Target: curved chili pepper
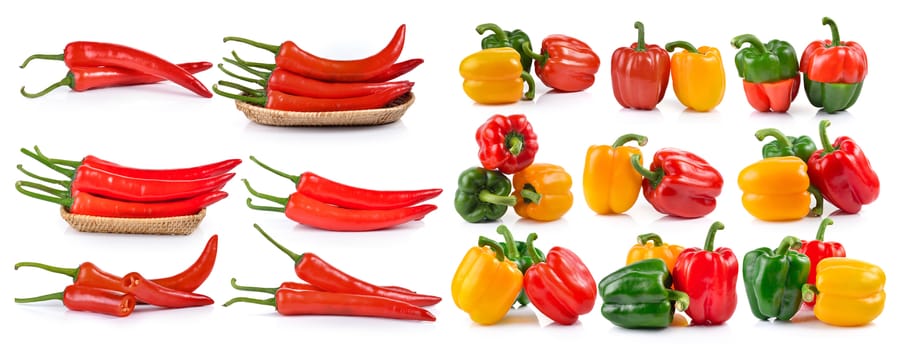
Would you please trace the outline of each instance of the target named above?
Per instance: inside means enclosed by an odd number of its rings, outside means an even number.
[[[229,98],[261,106],[268,109],[297,112],[315,112],[346,111],[383,108],[410,91],[412,86],[401,86],[384,89],[374,94],[362,96],[342,98],[319,98],[304,96],[298,96],[275,90],[268,90],[265,96],[249,96],[234,94],[219,90],[216,84],[212,89],[219,95]]]
[[[441,298],[436,296],[412,293],[382,288],[354,277],[331,265],[313,253],[296,254],[277,242],[256,224],[254,224],[255,229],[265,238],[277,248],[288,255],[295,263],[295,272],[298,277],[320,289],[330,292],[370,295],[393,299],[408,303],[417,306],[431,306],[440,302]]]
[[[368,83],[384,82],[392,80],[408,73],[413,70],[424,62],[424,60],[420,58],[415,58],[402,61],[394,64],[384,71],[374,77],[362,81]]]
[[[135,296],[137,300],[144,302],[151,305],[170,308],[180,308],[210,305],[215,302],[209,297],[201,294],[182,291],[166,287],[146,279],[137,272],[130,272],[123,277],[122,281],[122,285],[126,292]]]
[[[267,88],[298,96],[304,96],[318,98],[341,98],[356,97],[376,94],[392,88],[397,88],[404,89],[413,87],[415,83],[408,81],[391,81],[375,83],[357,82],[340,83],[334,82],[327,82],[302,76],[285,69],[279,68],[273,70],[267,83]]]
[[[237,290],[268,293],[275,293],[280,289],[290,289],[308,291],[325,291],[316,286],[308,283],[288,281],[281,283],[279,287],[255,287],[238,285],[236,278],[232,278],[230,282],[233,288]],[[414,291],[402,287],[394,286],[379,286],[379,288],[394,290],[396,291],[415,294]]]
[[[298,176],[285,173],[275,169],[263,163],[251,155],[251,160],[265,169],[275,174],[290,180],[296,184],[298,192],[314,199],[344,208],[355,209],[395,209],[414,205],[434,198],[441,194],[443,190],[439,188],[427,189],[390,191],[366,189],[347,185],[333,181],[311,172],[305,172]]]
[[[277,197],[256,192],[250,185],[247,180],[243,179],[245,185],[253,196],[279,204],[284,207],[270,207],[253,205],[250,197],[247,202],[248,207],[256,210],[282,212],[290,219],[298,223],[325,230],[354,232],[359,231],[373,231],[388,228],[424,218],[429,213],[437,209],[436,205],[428,204],[390,209],[351,209],[338,207],[318,200],[297,192],[286,198]]]
[[[153,169],[135,168],[126,166],[91,155],[87,155],[81,161],[47,158],[36,145],[34,148],[35,154],[42,158],[46,159],[52,164],[64,166],[74,169],[73,171],[83,165],[89,166],[112,173],[128,177],[147,179],[174,180],[186,180],[204,178],[223,174],[229,172],[242,163],[242,159],[228,159],[216,162],[192,167],[169,169]],[[61,174],[72,178],[73,176],[71,171],[67,171]]]
[[[436,321],[435,316],[430,312],[422,308],[405,302],[377,296],[328,292],[308,290],[280,289],[274,293],[274,298],[264,299],[257,299],[242,297],[234,298],[222,305],[228,306],[237,302],[244,302],[265,305],[274,306],[279,314],[288,316],[301,315],[323,315],[375,317],[395,319],[425,321]]]
[[[166,80],[161,77],[118,67],[93,66],[91,67],[71,67],[66,76],[60,81],[51,85],[38,93],[27,93],[24,86],[19,91],[24,97],[35,98],[43,96],[60,87],[67,86],[73,91],[80,92],[92,89],[157,83]],[[207,70],[213,66],[211,62],[200,62],[182,63],[177,65],[189,73],[194,74]]]
[[[73,311],[83,311],[104,314],[119,317],[124,317],[130,315],[135,308],[136,300],[134,296],[107,289],[76,285],[70,285],[61,292],[30,298],[16,298],[15,303],[28,303],[52,300],[62,300],[64,306]]]
[[[274,53],[277,67],[288,69],[298,74],[325,81],[348,82],[364,81],[375,77],[385,72],[395,63],[402,51],[405,41],[405,24],[398,27],[398,29],[388,44],[380,51],[373,55],[358,60],[333,60],[317,56],[303,50],[291,41],[287,41],[278,46],[261,43],[238,37],[225,37],[222,42],[236,41],[248,44]]]
[[[186,70],[153,54],[130,47],[112,43],[81,41],[75,41],[66,45],[62,54],[38,54],[28,57],[19,68],[23,68],[33,59],[63,60],[69,68],[81,67],[106,66],[124,68],[167,79],[203,97],[210,98],[212,94],[203,83]]]

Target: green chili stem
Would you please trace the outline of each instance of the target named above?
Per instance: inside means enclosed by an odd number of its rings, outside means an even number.
[[[658,234],[654,233],[647,233],[638,236],[637,241],[639,245],[645,245],[648,241],[653,242],[653,245],[656,247],[662,246],[664,244],[661,238]]]
[[[266,211],[280,212],[282,213],[286,212],[284,207],[276,207],[268,206],[254,205],[252,199],[248,197],[246,203],[248,207],[255,210]]]
[[[66,86],[70,86],[73,82],[73,78],[72,73],[68,73],[63,79],[49,86],[43,90],[39,92],[35,93],[27,93],[24,85],[20,90],[21,95],[28,98],[35,98],[43,96],[56,89],[60,87]]]
[[[490,30],[494,33],[496,39],[500,41],[508,41],[509,39],[507,33],[503,32],[505,31],[497,25],[493,23],[484,23],[486,24],[481,24],[476,27],[476,32],[481,35],[485,33],[485,31]]]
[[[243,70],[264,80],[268,80],[272,72],[262,71],[254,68],[236,60],[230,59],[223,56],[223,60]]]
[[[767,54],[768,50],[766,46],[755,36],[751,34],[744,34],[734,37],[731,41],[731,45],[735,48],[739,49],[743,44],[748,42],[752,48],[758,51],[762,54]]]
[[[28,303],[45,301],[54,300],[62,300],[63,298],[64,292],[56,292],[58,293],[53,293],[45,295],[35,297],[27,298],[16,298],[13,300],[17,303]]]
[[[28,57],[20,66],[20,68],[25,68],[32,60],[37,59],[53,60],[62,61],[64,60],[64,54],[35,54]]]
[[[801,240],[793,236],[786,236],[782,241],[776,250],[772,253],[777,256],[782,256],[786,254],[790,249],[795,249],[799,248],[802,244]]]
[[[528,101],[534,99],[535,95],[535,82],[532,76],[527,72],[521,71],[521,77],[525,82],[528,88],[527,89],[523,96],[523,99]]]
[[[662,167],[656,171],[652,171],[644,167],[640,164],[641,156],[640,154],[631,154],[631,163],[634,169],[651,183],[652,187],[657,187],[663,178],[664,174]]]
[[[276,306],[275,298],[262,299],[258,299],[246,297],[238,297],[230,300],[223,304],[224,308],[237,302],[243,302],[263,305],[272,306]]]
[[[220,63],[217,66],[221,71],[233,78],[238,79],[243,81],[257,84],[265,88],[267,84],[266,80],[247,77],[242,76],[231,71],[225,68],[224,64]]]
[[[259,48],[269,51],[277,55],[280,49],[280,46],[276,45],[272,45],[254,41],[249,39],[238,37],[231,36],[223,38],[223,42],[235,41],[243,43]]]
[[[245,291],[260,292],[274,294],[278,291],[279,288],[269,288],[263,287],[243,286],[236,283],[237,279],[233,277],[230,281],[232,287],[237,290]]]
[[[820,241],[824,241],[824,236],[826,228],[831,225],[834,224],[833,220],[829,218],[824,218],[820,224],[820,225],[817,232],[816,239],[816,240]]]
[[[807,283],[801,287],[802,298],[804,302],[812,302],[816,297],[819,292],[815,285]]]
[[[548,59],[548,53],[541,54],[533,51],[530,42],[524,42],[522,45],[522,50],[524,54],[532,58],[541,65],[546,63]]]
[[[218,88],[218,84],[214,84],[212,88],[215,93],[221,96],[233,99],[238,100],[256,105],[263,106],[266,104],[266,97],[262,96],[247,96],[236,94],[229,93],[221,90]]]
[[[293,252],[276,241],[263,230],[259,225],[255,223],[254,228],[258,230],[263,237],[264,237],[270,242],[277,248],[286,254],[297,263],[302,257],[302,255]]]
[[[47,158],[37,153],[34,153],[25,148],[21,148],[21,152],[43,164],[55,171],[72,179],[75,175],[75,170],[62,168],[56,164],[52,162]]]
[[[66,268],[48,265],[40,263],[34,262],[20,262],[14,265],[14,269],[17,270],[21,267],[33,267],[45,270],[51,272],[60,274],[68,276],[75,280],[79,272],[79,268]]]
[[[612,148],[616,148],[622,146],[626,143],[632,141],[637,141],[639,146],[645,146],[649,139],[645,136],[631,133],[629,134],[625,134],[616,139],[616,141],[612,144]]]
[[[817,217],[823,215],[823,210],[824,204],[823,197],[820,191],[814,186],[810,185],[807,190],[809,192],[814,196],[816,202],[815,207],[810,209],[810,215]]]
[[[822,156],[823,156],[832,152],[835,151],[834,147],[829,140],[826,131],[827,127],[831,125],[829,120],[821,120],[819,126],[819,131],[820,139],[822,143],[823,147],[823,152]]]
[[[243,59],[238,55],[236,51],[233,50],[231,53],[234,58],[240,63],[246,66],[254,68],[259,68],[266,69],[271,71],[276,68],[276,64],[274,64],[259,62],[248,61]]]
[[[544,262],[543,261],[542,257],[535,253],[536,248],[534,247],[533,243],[539,236],[535,233],[530,233],[526,239],[526,251],[531,260],[531,266]]]
[[[66,195],[66,191],[60,191],[40,184],[24,181],[17,181],[15,185],[17,190],[24,195],[34,198],[54,203],[66,207],[72,206],[72,198]],[[37,193],[26,190],[25,187],[28,187],[40,190],[50,194],[59,195],[55,197]]]
[[[246,187],[252,195],[258,198],[264,199],[284,206],[288,204],[288,198],[284,198],[276,196],[269,195],[258,192],[252,188],[247,179],[240,180],[245,184]]]
[[[514,239],[512,234],[506,226],[502,224],[497,227],[496,232],[503,236],[505,240],[506,250],[506,255],[508,259],[513,261],[520,259],[520,254],[517,248],[516,243]]]
[[[43,154],[36,144],[33,148],[36,154],[41,157],[46,159],[51,162],[58,165],[64,165],[75,169],[82,165],[82,162],[78,161],[58,159],[54,158],[50,158]]]
[[[667,290],[669,299],[670,300],[675,302],[675,308],[679,311],[683,311],[688,309],[690,302],[688,294],[670,289]]]
[[[256,163],[256,164],[269,171],[273,173],[282,177],[290,180],[296,184],[298,184],[301,178],[300,176],[297,176],[286,173],[273,168],[263,163],[257,159],[253,156],[250,156],[249,159]]]
[[[638,29],[638,33],[637,46],[635,50],[641,52],[646,51],[646,48],[644,36],[645,36],[643,23],[637,20],[634,24],[634,28]]]
[[[251,96],[264,96],[265,92],[263,89],[255,89],[236,83],[228,81],[220,80],[216,84],[233,88]]]
[[[27,170],[25,170],[22,164],[17,164],[17,169],[26,175],[35,179],[49,183],[61,186],[67,189],[70,187],[71,181],[60,180],[56,179],[49,178],[37,175]]]
[[[537,192],[533,187],[525,185],[525,188],[520,191],[521,196],[525,202],[533,203],[537,204],[541,201],[542,195]]]
[[[716,235],[717,231],[722,230],[725,228],[724,224],[716,220],[711,226],[707,234],[706,239],[704,246],[704,251],[714,252],[714,242]]]
[[[681,48],[691,53],[698,53],[698,51],[691,43],[684,41],[673,41],[665,45],[665,49],[669,52],[673,52],[677,48]]]
[[[504,261],[505,257],[504,251],[500,245],[495,241],[481,235],[478,240],[478,246],[483,247],[488,247],[493,250],[496,254],[496,258],[500,261]]]
[[[831,45],[826,47],[832,47],[841,46],[840,38],[838,29],[835,21],[828,17],[823,17],[822,24],[829,26],[831,31],[832,41]]]
[[[513,196],[503,196],[497,195],[485,189],[479,192],[479,200],[482,202],[492,204],[512,207],[517,204],[517,199]]]

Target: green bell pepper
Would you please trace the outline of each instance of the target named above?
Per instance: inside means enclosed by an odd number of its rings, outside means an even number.
[[[814,81],[809,78],[807,74],[804,74],[804,86],[806,94],[811,104],[816,107],[821,108],[830,114],[836,113],[847,109],[854,105],[862,90],[863,82],[855,83],[826,83]]]
[[[801,158],[805,163],[817,149],[815,142],[811,137],[804,135],[798,137],[786,136],[777,129],[768,128],[759,130],[755,134],[756,138],[760,141],[769,136],[776,138],[762,147],[762,152],[763,158],[790,156],[795,156]]]
[[[664,261],[656,258],[652,258],[635,262],[618,270],[603,278],[600,282],[598,288],[603,301],[602,310],[602,315],[617,326],[625,328],[665,328],[671,324],[676,310],[682,311],[688,308],[689,298],[687,294],[671,289],[672,283],[672,277]]]
[[[796,77],[799,73],[799,65],[796,51],[788,42],[779,40],[772,40],[763,45],[758,38],[751,34],[744,34],[731,39],[731,44],[737,48],[748,42],[751,46],[739,50],[735,56],[735,62],[739,76],[748,82],[755,83],[767,83],[780,81]]]
[[[511,180],[501,172],[489,170],[479,167],[471,167],[461,173],[458,179],[458,188],[456,192],[454,204],[456,210],[464,220],[474,223],[494,221],[502,217],[509,207],[513,207],[516,203],[516,198],[510,194],[513,188]]]
[[[516,263],[520,271],[524,273],[533,265],[533,260],[528,253],[526,243],[522,241],[515,241],[512,234],[505,225],[501,225],[497,228],[497,232],[503,236],[506,242],[498,242],[505,253],[506,258]],[[530,302],[523,288],[516,299],[516,303],[521,307],[526,306]],[[545,260],[545,254],[539,249],[534,246],[534,252],[540,260]]]
[[[519,29],[511,31],[505,31],[497,25],[493,23],[487,23],[476,26],[476,31],[481,35],[490,29],[493,33],[483,38],[481,42],[482,49],[506,47],[514,48],[521,56],[521,64],[525,72],[529,73],[534,58],[523,50],[524,44],[530,42],[529,36],[526,33]]]
[[[761,320],[768,320],[772,318],[785,321],[791,319],[798,311],[802,303],[802,286],[807,280],[810,270],[810,261],[807,256],[794,250],[800,247],[802,243],[798,238],[791,236],[786,236],[774,251],[766,247],[759,248],[747,253],[743,260],[743,279],[752,313]]]

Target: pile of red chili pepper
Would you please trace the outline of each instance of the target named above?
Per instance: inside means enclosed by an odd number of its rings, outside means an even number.
[[[128,316],[133,312],[137,304],[141,303],[164,308],[183,308],[210,305],[214,303],[212,299],[195,291],[209,276],[215,263],[218,245],[218,235],[213,235],[196,261],[182,272],[169,277],[154,279],[148,279],[136,272],[131,272],[121,277],[103,270],[91,262],[84,262],[75,268],[58,267],[35,262],[19,262],[14,266],[17,270],[21,267],[34,267],[71,277],[73,282],[60,292],[35,297],[14,299],[18,303],[28,303],[52,300],[61,300],[66,308],[71,310],[97,313],[120,317]]]
[[[382,50],[370,56],[353,60],[336,60],[317,56],[306,51],[291,41],[286,41],[280,45],[270,45],[238,37],[225,37],[222,41],[237,41],[275,53],[275,63],[252,62],[243,60],[233,51],[233,59],[223,58],[227,62],[254,76],[248,77],[229,71],[220,63],[219,68],[232,78],[238,79],[242,83],[222,80],[212,88],[219,95],[276,110],[299,112],[316,112],[358,110],[382,108],[393,103],[401,97],[410,93],[414,83],[406,80],[394,80],[423,63],[423,59],[411,59],[397,62],[405,44],[405,25],[401,25],[389,42]],[[220,90],[219,85],[239,90],[242,94],[233,94]],[[259,87],[253,88],[243,83],[253,83]]]
[[[75,41],[66,45],[62,54],[36,54],[27,58],[19,68],[25,68],[33,59],[62,60],[69,69],[67,75],[60,81],[37,93],[27,93],[24,86],[20,91],[23,96],[30,98],[40,97],[59,87],[68,86],[74,91],[80,92],[92,89],[154,83],[169,80],[203,97],[210,98],[213,94],[193,74],[209,69],[213,65],[209,62],[196,62],[175,64],[153,54],[134,48],[114,43]]]
[[[79,161],[56,159],[45,156],[36,146],[33,151],[22,147],[22,152],[60,174],[66,176],[67,180],[54,179],[38,175],[27,170],[21,164],[16,167],[29,177],[44,182],[16,181],[16,189],[27,196],[59,204],[72,214],[106,217],[129,218],[155,218],[193,215],[228,196],[222,189],[235,174],[232,170],[241,163],[241,159],[230,159],[194,167],[171,169],[147,169],[128,167],[90,155]]]
[[[277,242],[257,225],[253,224],[260,234],[296,262],[294,272],[303,282],[288,281],[275,288],[240,286],[233,277],[231,284],[237,290],[261,292],[272,294],[273,298],[261,299],[238,297],[228,301],[222,306],[228,306],[237,302],[245,302],[273,306],[280,315],[322,315],[374,317],[407,320],[426,321],[435,321],[436,317],[423,307],[435,305],[441,301],[440,297],[418,293],[402,287],[390,286],[378,286],[352,276],[335,267],[313,253],[296,254]]]
[[[434,188],[411,190],[376,190],[346,185],[307,171],[297,176],[282,172],[271,167],[251,156],[252,161],[271,172],[290,180],[296,184],[296,191],[284,198],[265,194],[255,191],[246,179],[242,180],[252,196],[282,205],[282,207],[255,206],[250,198],[246,201],[249,208],[257,210],[282,212],[290,219],[301,224],[325,230],[355,232],[380,230],[422,219],[429,213],[438,208],[434,204],[419,204],[438,196],[443,190],[439,188]]]

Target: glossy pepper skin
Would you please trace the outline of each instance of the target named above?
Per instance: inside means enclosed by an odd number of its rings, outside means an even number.
[[[807,96],[811,104],[822,109],[830,114],[845,110],[851,107],[859,97],[868,69],[867,55],[859,43],[852,41],[841,41],[836,23],[828,17],[823,17],[822,24],[830,27],[832,36],[831,40],[821,40],[810,43],[804,51],[800,63],[799,69],[803,73],[804,87]]]
[[[645,146],[648,141],[647,137],[635,134],[626,134],[621,136],[611,145],[593,145],[589,147],[586,156],[582,181],[584,196],[589,208],[598,214],[620,214],[629,210],[637,200],[641,189],[642,176],[631,165],[631,155],[636,154],[641,155],[641,150],[633,146],[624,146],[631,141],[636,141],[638,146]]]
[[[802,294],[801,289],[807,280],[810,269],[810,262],[807,256],[792,250],[800,247],[801,242],[798,238],[791,236],[786,236],[775,250],[765,247],[758,248],[747,253],[743,260],[743,280],[752,313],[760,320],[768,320],[773,318],[783,321],[790,320],[797,312],[802,304]]]
[[[590,271],[577,254],[566,248],[557,246],[550,249],[545,259],[535,254],[528,254],[534,264],[524,273],[524,289],[533,305],[546,316],[555,322],[562,325],[570,325],[576,323],[580,315],[588,314],[593,308],[595,304],[597,289],[596,283]],[[531,233],[526,240],[526,247],[533,247],[533,241],[538,238],[536,233]]]
[[[535,62],[534,68],[537,75],[546,86],[562,92],[577,92],[585,90],[594,84],[595,76],[599,69],[601,60],[591,47],[581,40],[566,35],[555,34],[547,36],[542,42],[540,53],[534,53],[529,43],[523,45],[524,54],[533,58]]]
[[[496,114],[489,118],[477,129],[475,137],[479,147],[478,156],[483,167],[489,170],[497,170],[507,174],[513,174],[522,170],[534,162],[539,147],[537,135],[525,115],[521,114],[505,115]]]
[[[474,322],[484,325],[492,325],[501,320],[511,308],[523,285],[523,274],[514,262],[507,260],[501,247],[496,242],[484,237],[480,237],[478,246],[470,248],[459,265],[452,280],[451,289],[453,298],[457,307],[467,313]]]
[[[804,301],[818,300],[813,310],[817,319],[829,325],[849,327],[862,326],[868,324],[877,318],[882,312],[884,308],[886,295],[884,288],[886,277],[884,271],[878,266],[868,262],[844,257],[832,257],[821,260],[817,267],[817,277],[815,285],[806,284],[803,288]]]
[[[539,249],[531,246],[529,249],[525,241],[515,241],[511,232],[505,225],[499,225],[496,231],[504,237],[504,242],[498,242],[505,254],[506,258],[516,263],[523,274],[534,264],[533,259],[534,254],[540,260],[546,259],[544,253]],[[531,303],[524,289],[523,288],[517,297],[515,302],[518,307],[523,307]]]
[[[696,247],[685,249],[681,254],[672,271],[673,283],[679,291],[686,293],[690,300],[690,305],[686,312],[690,317],[693,325],[717,325],[722,324],[729,320],[735,311],[738,299],[736,291],[737,277],[739,272],[738,259],[730,248],[722,247],[714,249],[714,241],[717,231],[723,229],[724,225],[719,222],[714,222],[708,232],[703,249]]]
[[[685,248],[679,245],[664,243],[659,235],[655,233],[647,233],[638,236],[636,244],[630,248],[626,258],[626,266],[635,262],[648,259],[660,259],[665,263],[669,271],[673,271],[677,260],[682,252]]]
[[[811,197],[808,191],[810,184],[806,163],[798,157],[789,156],[766,158],[751,164],[741,170],[738,176],[738,186],[743,191],[742,200],[743,207],[753,216],[760,220],[767,221],[789,221],[798,220],[810,214]]]
[[[864,153],[857,143],[849,137],[845,136],[838,137],[834,142],[830,142],[825,130],[831,123],[827,120],[821,120],[819,127],[819,131],[823,148],[815,152],[808,160],[809,176],[813,185],[821,191],[823,197],[844,212],[851,214],[859,213],[863,205],[871,203],[877,199],[880,191],[880,182],[878,177]]]
[[[523,48],[524,44],[530,42],[529,36],[523,31],[519,29],[513,30],[504,30],[494,23],[487,23],[476,26],[476,31],[481,35],[488,31],[492,31],[492,34],[484,37],[481,42],[481,48],[484,49],[504,47],[511,47],[521,55],[521,64],[524,71],[529,73],[533,60],[531,56],[525,54]]]
[[[572,184],[572,176],[560,166],[546,163],[535,163],[514,174],[512,178],[514,190],[513,195],[517,200],[513,210],[521,217],[544,222],[558,220],[571,209],[573,203]]]
[[[500,172],[488,170],[480,167],[472,167],[463,171],[458,178],[458,188],[455,195],[454,205],[456,210],[464,220],[472,223],[487,222],[497,220],[502,217],[510,206],[515,206],[517,199],[511,195],[512,184],[510,179]]]
[[[707,215],[716,208],[716,198],[720,195],[723,184],[723,179],[720,173],[705,160],[691,152],[673,148],[662,148],[655,153],[649,169],[645,169],[639,162],[640,155],[632,155],[631,161],[633,166],[644,178],[642,182],[643,195],[658,212],[673,216],[685,218],[695,218]]]
[[[810,272],[806,283],[815,285],[817,276],[817,267],[820,261],[832,257],[846,257],[846,252],[844,247],[840,242],[825,241],[824,235],[826,228],[834,223],[831,218],[824,218],[821,222],[814,240],[809,241],[805,240],[801,240],[802,246],[796,250],[803,254],[807,255],[810,261]],[[809,306],[814,306],[816,302],[814,296],[811,301],[804,301]]]
[[[666,44],[665,49],[670,52],[674,52],[676,48],[682,48],[683,50],[672,54],[671,61],[671,78],[675,95],[683,105],[697,112],[706,112],[712,110],[722,102],[726,88],[725,71],[719,50],[713,47],[703,46],[696,48],[690,43],[683,41],[676,41]]]
[[[478,104],[503,104],[514,103],[522,99],[531,101],[535,96],[535,83],[531,75],[523,70],[520,53],[509,47],[482,49],[466,57],[460,62],[459,71],[464,80],[463,87],[465,94]],[[527,87],[527,93],[523,92],[525,83]]]
[[[773,128],[759,129],[755,134],[757,140],[762,141],[769,136],[776,139],[766,144],[762,148],[762,154],[763,158],[767,158],[789,156],[795,156],[807,162],[811,155],[818,150],[814,140],[810,137],[806,135],[796,136],[786,136],[779,130]]]
[[[689,308],[690,299],[687,294],[671,289],[672,281],[671,275],[664,262],[658,259],[647,259],[633,263],[613,272],[602,279],[598,285],[598,290],[603,302],[601,310],[603,316],[618,327],[636,329],[645,328],[665,328],[670,325],[676,310],[682,311]]]
[[[614,96],[619,104],[626,108],[644,110],[652,110],[664,97],[670,78],[670,58],[665,48],[655,44],[645,44],[644,35],[644,25],[640,22],[635,22],[634,26],[638,31],[638,40],[629,47],[620,47],[614,51],[611,63],[611,72]]]
[[[796,51],[788,42],[775,39],[764,44],[755,36],[751,34],[745,34],[734,37],[730,42],[733,47],[738,49],[748,42],[750,46],[739,50],[735,57],[735,61],[738,74],[743,80],[743,87],[749,104],[756,110],[760,112],[768,112],[785,113],[798,94],[800,82],[799,67]]]

